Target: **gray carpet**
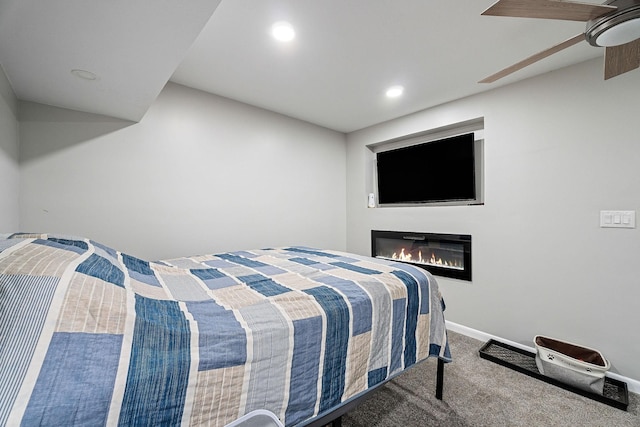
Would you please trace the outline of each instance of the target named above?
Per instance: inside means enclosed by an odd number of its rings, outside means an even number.
[[[343,417],[342,427],[363,427],[492,426],[610,426],[620,427],[629,426],[640,427],[640,395],[629,393],[630,404],[627,412],[581,396],[528,376],[479,357],[479,350],[484,343],[449,331],[450,345],[454,362],[445,366],[443,401],[435,399],[435,384],[436,360],[429,360],[420,364],[379,389],[371,398]]]

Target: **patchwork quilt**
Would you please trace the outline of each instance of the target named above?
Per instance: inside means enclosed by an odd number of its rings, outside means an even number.
[[[184,424],[222,426],[257,408],[272,411],[286,426],[303,425],[316,415],[322,415],[429,356],[451,361],[443,316],[444,305],[435,280],[428,272],[409,265],[333,251],[299,247],[273,248],[208,255],[153,262],[141,260],[88,239],[50,235],[18,234],[0,236],[0,425],[82,425],[167,426]]]

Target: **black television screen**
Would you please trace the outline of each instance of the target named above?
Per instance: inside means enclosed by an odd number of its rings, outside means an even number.
[[[377,180],[378,200],[379,204],[402,204],[473,200],[476,196],[474,142],[474,134],[470,133],[440,140],[410,146],[377,153]]]

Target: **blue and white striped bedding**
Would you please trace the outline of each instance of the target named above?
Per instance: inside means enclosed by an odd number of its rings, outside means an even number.
[[[0,425],[224,425],[255,409],[268,409],[288,426],[298,425],[334,409],[338,405],[429,356],[450,360],[443,314],[443,303],[434,278],[426,271],[407,265],[339,252],[298,247],[244,251],[153,262],[143,261],[87,239],[39,235],[17,234],[0,239]]]

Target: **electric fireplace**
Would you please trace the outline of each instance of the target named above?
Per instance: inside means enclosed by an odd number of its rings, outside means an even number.
[[[371,234],[372,256],[385,259],[404,262],[426,269],[435,275],[471,281],[471,235],[422,233],[416,232],[386,231],[372,230]]]

